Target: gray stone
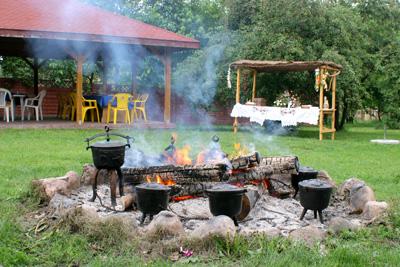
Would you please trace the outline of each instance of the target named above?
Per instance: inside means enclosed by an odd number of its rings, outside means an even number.
[[[52,216],[59,217],[65,215],[65,214],[69,209],[74,208],[78,205],[78,202],[73,200],[70,198],[65,196],[58,193],[56,193],[52,198],[49,203],[48,206],[49,211],[51,212]]]
[[[296,241],[299,241],[304,242],[309,245],[312,245],[317,242],[322,241],[326,237],[326,233],[323,230],[311,225],[305,227],[294,230],[289,234],[289,237]]]
[[[375,196],[373,191],[370,187],[366,185],[364,181],[356,178],[350,178],[343,182],[338,188],[337,193],[338,199],[344,200],[348,202],[352,210],[351,213],[360,213],[363,211],[365,204],[369,201],[375,201]]]
[[[94,180],[94,177],[96,169],[93,164],[84,164],[82,173],[81,178],[81,183],[85,185],[92,185]]]
[[[381,217],[386,214],[388,208],[388,204],[386,202],[368,201],[365,205],[363,213],[363,217],[367,220],[375,220]]]
[[[351,178],[346,180],[338,187],[337,194],[340,198],[340,199],[349,201],[350,197],[350,193],[353,187],[360,187],[365,185],[365,182],[359,179],[355,178]]]
[[[343,231],[349,230],[353,231],[358,229],[359,227],[359,226],[348,220],[340,217],[335,217],[330,220],[328,226],[328,232],[335,234],[339,233]]]
[[[365,204],[369,201],[375,201],[375,196],[373,190],[368,186],[364,185],[359,187],[354,186],[351,191],[350,194],[350,204],[353,213],[360,213],[364,210]]]
[[[80,179],[79,175],[76,172],[72,171],[68,171],[65,176],[67,177],[68,182],[68,186],[70,190],[74,190],[79,188],[80,186]]]
[[[212,218],[206,222],[202,224],[191,233],[191,237],[193,238],[197,238],[202,239],[211,236],[219,236],[227,238],[233,238],[236,234],[236,227],[234,224],[233,220],[229,217],[224,215],[220,215]]]
[[[71,193],[71,189],[69,188],[68,177],[66,176],[61,176],[63,177],[47,178],[43,179],[35,180],[32,181],[32,185],[33,189],[37,191],[41,200],[45,202],[49,202],[53,197],[56,193],[61,194],[66,196],[70,196]]]
[[[175,214],[169,211],[161,211],[160,213],[155,216],[151,222],[146,228],[145,230],[147,234],[153,236],[159,234],[166,236],[176,236],[184,234],[184,230],[183,225],[178,216]]]
[[[322,170],[320,170],[317,175],[317,179],[321,179],[327,182],[331,185],[333,189],[336,189],[337,188],[336,184],[326,171]]]

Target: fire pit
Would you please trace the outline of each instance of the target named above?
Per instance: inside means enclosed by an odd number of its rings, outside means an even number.
[[[302,220],[309,209],[314,211],[314,218],[317,219],[317,211],[319,216],[320,222],[323,223],[323,219],[322,210],[328,207],[332,190],[332,186],[328,182],[318,179],[313,179],[309,180],[305,180],[299,183],[300,197],[300,202],[304,209],[301,215],[300,220]]]
[[[220,184],[206,190],[206,192],[209,198],[209,205],[211,213],[215,216],[222,215],[226,215],[232,218],[236,226],[238,226],[236,217],[240,212],[242,208],[242,200],[243,196],[246,191],[246,189],[238,187],[233,185],[227,184]]]
[[[161,211],[167,209],[168,201],[169,197],[169,193],[171,189],[170,187],[161,184],[155,183],[145,183],[139,185],[135,187],[137,196],[137,204],[138,208],[143,214],[141,219],[140,224],[143,224],[147,215],[151,216],[150,217],[150,221],[152,220],[153,216],[157,214]]]

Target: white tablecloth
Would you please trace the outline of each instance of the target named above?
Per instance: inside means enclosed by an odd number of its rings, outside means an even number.
[[[303,108],[299,107],[295,108],[286,108],[278,107],[260,106],[244,105],[237,103],[233,108],[231,113],[231,117],[243,117],[250,118],[250,122],[256,122],[263,126],[264,120],[281,121],[282,126],[297,126],[298,123],[304,123],[308,124],[317,125],[319,117],[319,108],[317,107]]]

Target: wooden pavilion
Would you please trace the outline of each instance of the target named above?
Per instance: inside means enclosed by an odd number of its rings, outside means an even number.
[[[243,60],[232,62],[231,67],[237,70],[236,100],[236,104],[240,102],[241,75],[242,71],[246,69],[251,71],[253,77],[252,102],[256,96],[256,79],[257,73],[268,72],[281,72],[304,71],[315,71],[315,88],[319,93],[319,139],[322,140],[325,133],[331,133],[331,139],[334,140],[336,131],[335,124],[336,98],[336,78],[340,73],[342,66],[333,62],[325,61],[265,61]],[[324,108],[324,93],[330,91],[331,93],[330,108]],[[326,116],[331,116],[331,123],[330,127],[325,125],[324,118]],[[237,132],[238,123],[237,116],[234,122],[234,131]]]
[[[2,0],[0,8],[0,56],[14,56],[26,59],[30,58],[34,60],[24,60],[33,68],[35,93],[38,93],[38,72],[43,63],[48,59],[73,59],[76,63],[76,95],[77,111],[76,122],[81,125],[83,73],[83,65],[87,59],[102,61],[104,65],[113,58],[113,49],[122,49],[129,52],[132,69],[132,83],[134,88],[137,71],[137,63],[148,54],[155,55],[164,65],[165,84],[164,105],[164,122],[170,123],[171,117],[171,56],[173,52],[185,49],[195,49],[201,47],[198,41],[148,24],[103,10],[97,7],[82,3],[76,0]]]

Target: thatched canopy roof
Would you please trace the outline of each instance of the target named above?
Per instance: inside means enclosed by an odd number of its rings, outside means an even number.
[[[325,67],[329,69],[340,70],[342,69],[342,66],[333,62],[327,61],[267,61],[245,60],[240,60],[232,63],[231,66],[234,68],[245,68],[255,70],[258,72],[264,72],[287,71],[312,71],[316,69],[321,67]]]

